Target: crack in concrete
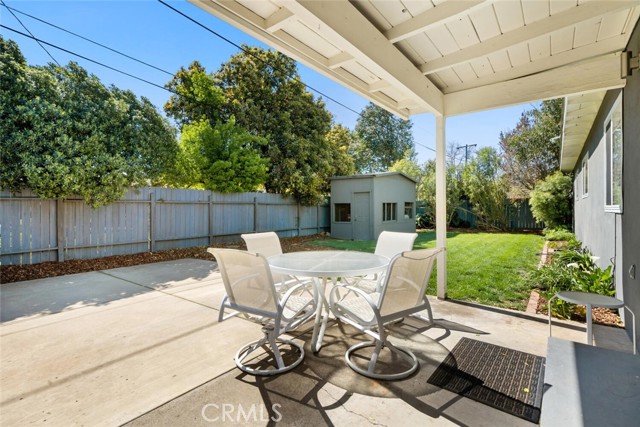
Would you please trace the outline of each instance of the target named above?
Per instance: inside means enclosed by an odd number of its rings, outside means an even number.
[[[385,427],[389,427],[385,424],[376,422],[372,417],[369,417],[363,414],[357,412],[346,407],[346,402],[339,405],[347,412],[354,415],[366,420],[370,425]],[[340,400],[334,396],[327,390],[323,388],[324,389],[320,389],[325,392],[328,396],[336,402]],[[354,396],[351,392],[349,396]]]

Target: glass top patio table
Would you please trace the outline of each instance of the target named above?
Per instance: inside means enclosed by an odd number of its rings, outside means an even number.
[[[363,276],[378,273],[386,269],[390,262],[389,258],[371,253],[352,251],[303,251],[299,252],[291,252],[272,256],[267,259],[273,272],[291,276],[313,277],[319,289],[321,301],[318,305],[311,343],[314,352],[318,352],[322,345],[322,341],[327,324],[330,311],[330,307],[325,295],[327,279],[330,279],[335,284],[338,278]]]
[[[362,276],[379,272],[387,267],[390,261],[387,257],[370,253],[354,251],[303,251],[301,252],[293,252],[272,256],[268,258],[272,271],[284,274],[302,276],[328,278],[334,278],[346,276]]]

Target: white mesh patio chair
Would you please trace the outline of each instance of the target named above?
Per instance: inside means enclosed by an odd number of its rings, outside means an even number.
[[[417,233],[396,232],[382,231],[379,236],[376,243],[375,254],[384,256],[390,259],[403,252],[412,250],[415,241],[418,235]],[[384,275],[384,271],[382,273],[361,278],[354,283],[355,286],[367,292],[371,293],[380,292]]]
[[[354,345],[347,350],[345,357],[347,364],[358,373],[371,378],[392,380],[405,378],[417,370],[419,365],[415,356],[411,351],[399,348],[389,343],[385,327],[407,316],[426,310],[428,314],[428,321],[433,323],[433,316],[430,304],[425,294],[436,256],[443,249],[424,249],[404,252],[394,257],[388,267],[380,293],[371,294],[354,286],[342,284],[334,287],[330,294],[330,307],[336,317],[373,338],[372,340]],[[387,374],[376,368],[381,351],[385,348],[408,362],[410,367],[400,372]],[[366,369],[357,365],[354,361],[354,352],[368,347],[374,348],[370,356],[357,355],[356,358],[368,360]],[[346,291],[347,297],[343,295]]]
[[[263,338],[244,345],[235,355],[235,363],[240,370],[255,375],[272,375],[289,371],[301,363],[304,357],[303,347],[291,340],[278,338],[282,335],[294,330],[316,314],[319,298],[317,287],[311,282],[294,285],[283,294],[276,289],[267,260],[263,255],[238,250],[210,248],[207,250],[213,254],[217,261],[222,277],[226,292],[221,305],[219,316],[220,322],[234,316],[242,318],[262,325]],[[271,352],[276,365],[262,369],[251,367],[246,362],[249,356],[256,350],[263,347]],[[285,364],[278,344],[287,344],[299,351],[299,356],[291,363]],[[231,312],[225,315],[226,310]]]
[[[247,251],[254,254],[260,254],[267,258],[275,255],[279,255],[283,253],[279,237],[275,232],[259,232],[261,233],[241,234],[241,237],[244,241],[247,247]],[[277,287],[285,289],[296,284],[311,281],[311,279],[299,278],[292,276],[283,275],[278,273],[272,273],[273,279]]]

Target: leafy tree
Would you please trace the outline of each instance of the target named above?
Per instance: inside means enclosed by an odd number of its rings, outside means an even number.
[[[243,51],[230,58],[215,74],[218,87],[222,89],[225,99],[222,112],[223,118],[235,117],[237,124],[252,133],[266,138],[269,143],[261,147],[263,157],[269,158],[271,164],[265,187],[267,191],[290,196],[305,204],[313,204],[322,199],[329,190],[329,178],[341,170],[342,155],[339,147],[326,138],[331,126],[331,116],[320,99],[315,99],[300,80],[293,60],[277,52],[254,47],[243,46]]]
[[[235,125],[234,120],[230,120],[226,123],[218,122],[213,128],[207,119],[183,125],[180,144],[181,149],[175,175],[172,181],[185,187],[202,188],[222,193],[253,191],[259,188],[265,182],[268,166],[268,160],[261,157],[259,151],[253,147],[266,143],[262,138],[251,135]]]
[[[418,181],[418,188],[423,177],[421,168],[419,164],[414,160],[406,157],[402,159],[395,162],[389,169],[389,171],[393,171],[402,172]]]
[[[479,150],[474,158],[464,170],[463,179],[464,191],[468,196],[478,220],[488,226],[506,227],[507,217],[505,207],[505,203],[507,199],[508,185],[502,174],[501,165],[502,159],[498,151],[491,147],[484,147]]]
[[[362,173],[366,173],[387,171],[395,162],[404,158],[406,151],[414,151],[414,143],[411,129],[412,123],[396,117],[382,108],[370,103],[361,113],[356,124],[355,130],[361,139],[361,143],[353,149],[357,170]]]
[[[174,132],[166,120],[161,117],[147,98],[138,99],[132,92],[104,86],[95,75],[90,75],[80,66],[72,62],[65,67],[50,65],[43,67],[31,67],[27,65],[16,44],[0,37],[0,97],[0,128],[2,132],[0,158],[0,186],[15,192],[28,186],[43,198],[64,198],[79,194],[90,206],[98,207],[119,199],[129,187],[143,185],[161,176],[175,160],[177,145]]]
[[[448,158],[445,171],[447,183],[446,192],[446,198],[447,224],[451,225],[458,208],[460,207],[463,194],[463,190],[461,176],[461,167]],[[425,202],[427,206],[426,214],[432,224],[435,222],[436,184],[436,165],[435,160],[428,160],[422,167],[420,180],[417,191],[417,199]]]
[[[533,216],[540,222],[543,222],[547,228],[553,228],[561,226],[571,226],[572,201],[573,199],[572,193],[573,189],[572,177],[559,171],[549,176],[543,181],[539,182],[531,193],[530,203]]]
[[[338,124],[333,126],[326,136],[326,140],[331,146],[333,151],[337,157],[333,163],[335,168],[333,175],[338,176],[342,176],[355,174],[355,168],[353,158],[349,153],[350,147],[357,143],[357,135],[344,126]]]
[[[194,61],[187,69],[181,68],[165,86],[169,90],[174,93],[165,104],[164,109],[168,116],[173,117],[180,126],[206,118],[213,125],[221,119],[224,96],[221,90],[217,88],[214,77],[208,74],[204,68],[198,61]]]
[[[543,101],[540,107],[524,112],[515,128],[500,135],[499,144],[504,156],[504,165],[505,175],[512,188],[528,191],[532,190],[537,182],[544,179],[555,171],[559,169],[559,162],[561,145],[562,117],[562,107],[563,99],[556,99]]]

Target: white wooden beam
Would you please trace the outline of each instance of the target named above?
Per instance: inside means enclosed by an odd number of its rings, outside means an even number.
[[[327,59],[327,66],[331,69],[338,68],[356,59],[353,56],[345,52],[342,52],[332,57]]]
[[[280,29],[272,34],[264,29],[264,19],[234,1],[219,2],[208,0],[188,0],[194,5],[215,16],[286,55],[317,71],[324,76],[339,83],[358,94],[391,112],[403,118],[407,118],[409,111],[405,110],[397,110],[395,101],[382,96],[374,92],[370,92],[367,84],[361,81],[359,85],[354,83],[355,76],[340,73],[340,68],[332,70],[327,67],[327,59]],[[431,112],[425,103],[414,110],[415,114]]]
[[[620,53],[606,55],[533,75],[509,81],[453,93],[445,95],[445,111],[447,115],[453,115],[462,114],[523,103],[561,97],[570,95],[623,87],[626,79],[621,78],[621,68]]]
[[[475,79],[466,81],[460,84],[450,86],[444,89],[444,93],[451,93],[469,89],[499,82],[511,80],[584,60],[590,58],[617,51],[626,45],[627,35],[620,35],[595,43],[587,45],[544,58],[502,71]]]
[[[429,28],[443,23],[443,21],[449,20],[463,13],[468,13],[470,9],[484,2],[483,0],[470,0],[466,1],[449,1],[438,5],[384,32],[384,34],[391,43],[396,43],[403,40],[425,31]]]
[[[379,80],[379,81],[369,84],[369,91],[372,92],[378,92],[387,88],[391,87],[390,83],[384,80]]]
[[[638,5],[637,0],[613,0],[609,1],[594,1],[586,2],[549,17],[492,38],[480,43],[423,64],[419,69],[426,74],[431,74],[453,66],[486,56],[498,51],[504,50],[510,47],[550,33],[558,30],[607,13],[621,9],[630,8]]]
[[[295,18],[295,16],[292,12],[285,8],[281,8],[277,11],[264,20],[264,29],[269,32],[273,32],[281,29],[288,22]]]
[[[364,16],[348,1],[282,0],[282,4],[296,15],[303,22],[336,46],[352,55],[356,60],[383,80],[387,80],[402,92],[411,93],[416,97],[417,103],[423,104],[430,112],[441,113],[443,105],[443,94],[426,76],[422,75],[412,62],[395,46]]]
[[[441,115],[436,115],[436,199],[435,203],[436,217],[436,247],[446,249],[437,255],[437,297],[444,300],[447,296],[447,263],[446,244],[447,222],[446,199],[446,152],[445,133],[446,117]]]

